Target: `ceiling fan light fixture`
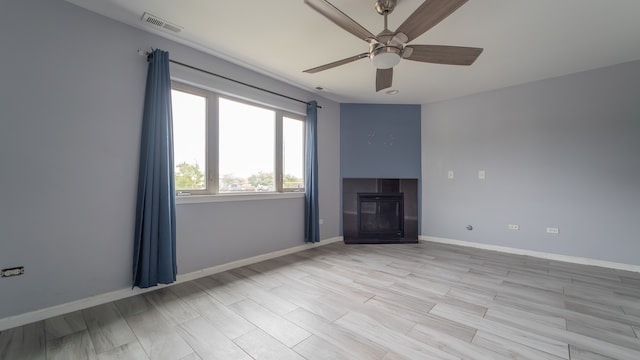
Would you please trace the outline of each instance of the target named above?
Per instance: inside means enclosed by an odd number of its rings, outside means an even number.
[[[380,69],[388,69],[393,67],[399,63],[402,57],[402,53],[401,49],[393,46],[383,46],[385,47],[380,47],[374,50],[370,53],[370,57],[371,61],[375,68]]]

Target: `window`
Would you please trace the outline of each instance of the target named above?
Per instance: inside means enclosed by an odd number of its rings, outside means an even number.
[[[283,121],[283,175],[284,173],[283,187],[288,190],[297,190],[304,189],[304,122],[299,119],[284,116]]]
[[[275,111],[235,101],[225,98],[219,98],[219,140],[218,144],[219,152],[219,192],[246,191],[275,191],[275,146],[276,122]]]
[[[304,191],[304,117],[299,115],[222,95],[174,82],[172,88],[175,177],[176,192],[186,194],[223,194],[228,193]]]
[[[175,186],[177,190],[206,190],[205,174],[207,173],[206,152],[206,98],[198,95],[172,89],[173,130],[174,143]]]

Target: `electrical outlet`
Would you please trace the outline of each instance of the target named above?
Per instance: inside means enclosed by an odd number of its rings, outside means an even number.
[[[1,276],[3,277],[7,277],[16,276],[24,274],[24,269],[23,265],[18,267],[2,269],[1,272]]]
[[[553,227],[547,227],[546,230],[547,233],[552,234],[559,234],[559,228]]]
[[[320,225],[324,224],[324,219],[319,219],[319,223]]]
[[[508,224],[508,229],[511,230],[519,230],[519,225],[517,224]]]

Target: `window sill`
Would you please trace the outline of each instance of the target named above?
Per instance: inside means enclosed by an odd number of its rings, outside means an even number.
[[[199,195],[186,195],[176,196],[176,205],[201,203],[222,202],[248,201],[263,200],[287,199],[296,198],[303,198],[305,194],[304,192],[287,192],[283,193],[254,193],[232,194]]]

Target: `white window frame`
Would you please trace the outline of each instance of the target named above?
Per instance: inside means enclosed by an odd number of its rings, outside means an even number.
[[[236,195],[244,200],[251,200],[274,194],[295,193],[304,194],[304,188],[288,189],[283,188],[284,169],[283,138],[283,117],[303,121],[303,152],[306,145],[304,135],[306,124],[306,117],[299,114],[231,95],[219,93],[201,88],[178,81],[172,79],[172,89],[206,98],[205,145],[205,155],[206,169],[205,180],[206,188],[202,190],[176,190],[176,195],[180,198],[185,198],[191,195],[213,195],[228,198],[220,201],[228,201]],[[219,192],[219,122],[218,100],[221,98],[266,109],[275,112],[275,159],[274,163],[275,191],[265,192],[248,191],[235,193]],[[182,201],[183,203],[200,202],[204,199],[195,200],[191,201]],[[303,186],[304,184],[304,173],[303,175]]]

